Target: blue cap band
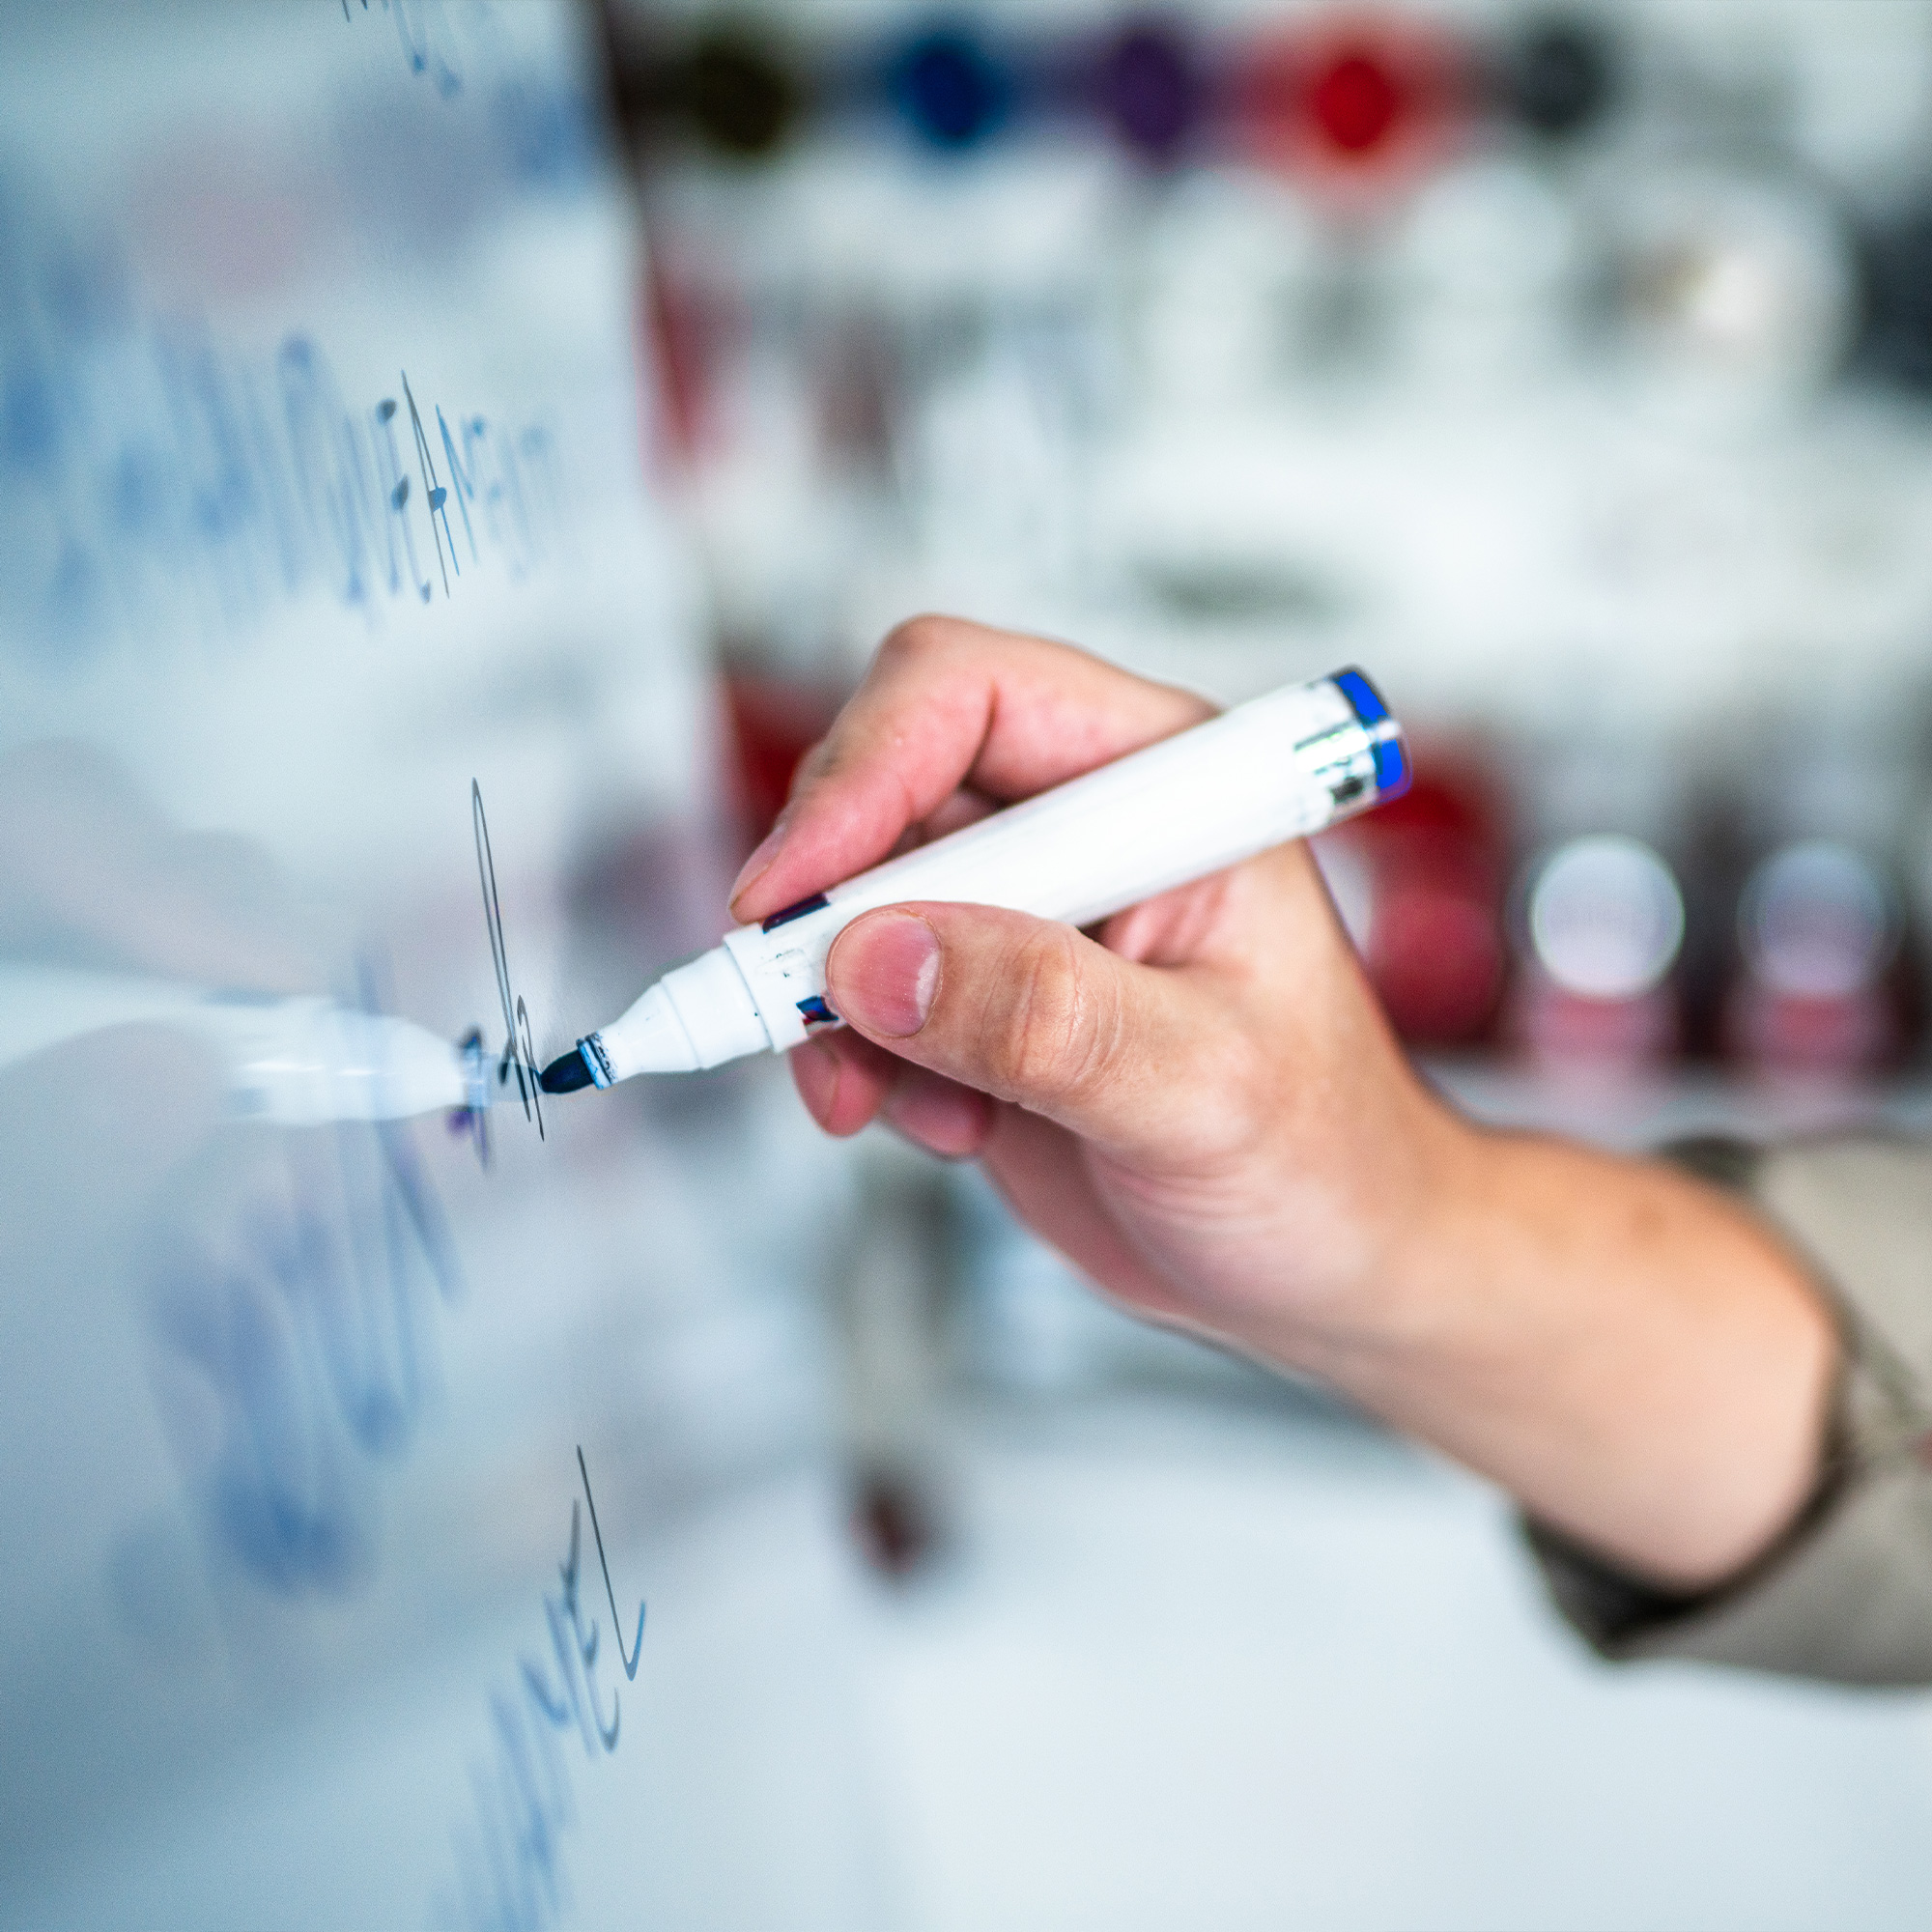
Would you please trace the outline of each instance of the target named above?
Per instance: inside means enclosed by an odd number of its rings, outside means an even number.
[[[1358,720],[1367,726],[1378,723],[1390,715],[1386,704],[1365,675],[1354,668],[1336,672],[1332,681],[1348,699]]]
[[[761,923],[761,931],[769,933],[796,920],[826,907],[830,901],[823,892],[783,908],[765,919]]]
[[[1363,673],[1351,668],[1336,673],[1332,681],[1349,701],[1359,723],[1369,728],[1392,719],[1387,704]],[[1375,740],[1372,751],[1378,794],[1382,798],[1392,797],[1407,787],[1411,774],[1399,735],[1392,735]]]

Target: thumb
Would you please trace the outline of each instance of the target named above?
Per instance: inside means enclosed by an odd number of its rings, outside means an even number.
[[[908,1061],[1054,1121],[1076,1134],[1123,1152],[1171,1136],[1176,1082],[1199,1053],[1204,1032],[1199,992],[1176,973],[1128,962],[1066,925],[980,904],[921,903],[870,912],[854,921],[836,940],[827,961],[828,1003],[856,1031]]]

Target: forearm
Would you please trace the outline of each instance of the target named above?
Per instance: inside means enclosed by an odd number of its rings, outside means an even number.
[[[1428,1440],[1512,1492],[1531,1515],[1633,1572],[1664,1585],[1693,1590],[1723,1580],[1767,1548],[1802,1507],[1816,1479],[1837,1342],[1830,1314],[1795,1260],[1762,1228],[1719,1193],[1661,1164],[1614,1158],[1547,1138],[1490,1134],[1455,1122],[1441,1132],[1429,1207],[1401,1240],[1374,1322],[1343,1339],[1319,1338],[1301,1352],[1311,1366],[1403,1431]]]

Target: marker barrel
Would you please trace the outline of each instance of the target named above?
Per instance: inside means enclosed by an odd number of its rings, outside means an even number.
[[[1263,696],[865,872],[762,923],[731,931],[719,948],[666,976],[617,1021],[582,1041],[583,1060],[598,1087],[639,1072],[703,1068],[763,1049],[784,1051],[839,1021],[826,1002],[825,961],[837,934],[861,914],[886,905],[923,900],[989,904],[1081,926],[1351,815],[1403,788],[1407,771],[1399,727],[1366,677],[1348,671]]]

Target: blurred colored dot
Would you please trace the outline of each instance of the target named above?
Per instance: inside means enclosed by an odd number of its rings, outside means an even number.
[[[800,90],[785,67],[773,54],[740,32],[727,29],[711,33],[700,40],[685,62],[680,90],[685,109],[701,135],[718,150],[750,157],[769,154],[781,143],[796,114]]]
[[[1389,185],[1438,159],[1467,111],[1467,47],[1422,21],[1401,16],[1348,14],[1310,22],[1254,46],[1232,77],[1249,145],[1261,157],[1337,186]]]
[[[1149,22],[1125,27],[1103,53],[1094,81],[1097,105],[1122,144],[1154,161],[1170,160],[1186,142],[1200,119],[1204,91],[1185,41],[1178,30],[1164,23]]]
[[[890,96],[912,128],[934,147],[963,150],[983,137],[1003,117],[1008,104],[1008,80],[986,50],[967,33],[951,28],[933,30],[916,39],[895,62],[890,80]]]
[[[1500,90],[1504,108],[1536,132],[1553,138],[1578,133],[1601,118],[1614,93],[1613,51],[1605,34],[1595,26],[1577,19],[1555,17],[1533,23],[1508,50],[1503,58]]]
[[[1307,99],[1315,125],[1334,150],[1350,156],[1365,156],[1389,139],[1408,105],[1393,75],[1367,52],[1349,52],[1315,76]]]

